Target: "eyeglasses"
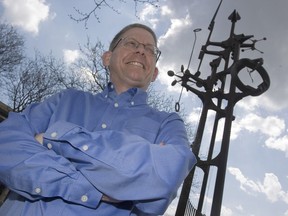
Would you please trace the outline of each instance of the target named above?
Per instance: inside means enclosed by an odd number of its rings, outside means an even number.
[[[143,46],[148,55],[157,57],[156,58],[156,62],[157,62],[161,54],[161,51],[155,46],[151,44],[145,44],[141,43],[136,40],[132,38],[120,38],[113,48],[112,51],[121,43],[122,46],[133,51],[136,51],[140,45],[144,45]]]

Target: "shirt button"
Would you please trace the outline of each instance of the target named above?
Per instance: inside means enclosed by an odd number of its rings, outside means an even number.
[[[42,193],[41,192],[41,188],[35,188],[35,192],[38,194]]]
[[[57,132],[53,132],[52,134],[51,132],[51,137],[54,138],[58,137],[57,136]]]
[[[130,105],[131,103],[132,107],[134,105],[134,101],[131,101]]]
[[[119,105],[118,103],[114,103],[114,107],[116,108],[120,106]]]
[[[50,143],[48,143],[47,146],[48,149],[52,149],[52,144]]]
[[[89,147],[88,145],[83,145],[82,148],[84,151],[87,151]]]
[[[104,122],[101,126],[103,129],[107,128],[107,126]]]
[[[88,200],[88,196],[87,195],[83,195],[81,198],[82,203],[83,202],[87,202]]]

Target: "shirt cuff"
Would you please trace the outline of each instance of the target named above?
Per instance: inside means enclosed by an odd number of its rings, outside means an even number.
[[[97,208],[102,198],[103,194],[94,187],[83,175],[79,174],[79,178],[74,181],[71,185],[69,189],[69,193],[67,198],[67,202],[68,201],[92,208]]]

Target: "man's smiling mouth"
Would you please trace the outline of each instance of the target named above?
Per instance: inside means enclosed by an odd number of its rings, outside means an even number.
[[[134,61],[130,61],[132,62],[128,62],[127,64],[134,65],[140,67],[144,69],[144,65],[142,63]]]

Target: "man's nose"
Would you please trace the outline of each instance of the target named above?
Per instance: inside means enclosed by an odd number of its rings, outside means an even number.
[[[141,43],[139,43],[139,45],[137,47],[137,52],[138,52],[142,54],[146,52],[145,45]]]

